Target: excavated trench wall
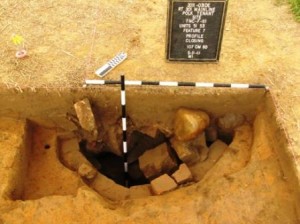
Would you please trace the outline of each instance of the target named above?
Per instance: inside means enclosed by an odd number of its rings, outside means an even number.
[[[294,161],[293,160],[293,155],[283,130],[278,123],[276,117],[277,116],[276,109],[269,92],[263,90],[247,89],[205,89],[207,88],[199,89],[187,87],[166,88],[160,87],[127,87],[127,113],[137,125],[141,125],[158,122],[168,125],[172,125],[175,111],[180,107],[194,108],[198,108],[207,112],[217,117],[227,112],[232,112],[246,115],[248,121],[252,122],[259,111],[267,123],[265,139],[272,146],[278,154],[284,176],[289,183],[291,188],[295,194],[298,202],[300,201],[299,182]],[[89,98],[105,125],[109,125],[121,116],[120,103],[120,86],[103,86],[105,87],[82,88],[78,88],[63,90],[56,90],[36,89],[35,91],[27,90],[20,92],[16,90],[7,90],[0,93],[1,99],[6,99],[0,101],[0,117],[8,117],[28,119],[34,123],[47,127],[54,127],[63,132],[67,132],[75,130],[76,126],[66,118],[66,113],[75,114],[73,103],[86,97]],[[16,165],[24,168],[21,175],[15,175],[15,178],[26,178],[26,165],[28,161],[25,156],[21,163]],[[11,199],[21,199],[22,185],[22,181],[17,181],[14,187],[18,193]],[[298,204],[297,209],[299,214],[300,204]]]

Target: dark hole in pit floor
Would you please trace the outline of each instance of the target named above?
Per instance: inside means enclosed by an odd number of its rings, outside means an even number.
[[[128,142],[128,154],[127,156],[128,166],[129,186],[148,184],[149,180],[145,177],[139,166],[139,162],[138,158],[146,151],[154,148],[166,141],[165,137],[162,133],[158,133],[155,139],[151,137],[138,131],[133,131]],[[116,183],[125,186],[124,158],[123,156],[119,156],[109,152],[110,150],[107,145],[104,145],[103,152],[97,153],[97,154],[89,150],[87,146],[88,145],[86,141],[81,141],[80,146],[81,152],[98,171],[99,172],[111,179]]]
[[[176,160],[177,164],[181,164],[182,162],[174,151],[171,146],[170,139],[166,138],[160,131],[155,138],[149,136],[139,131],[135,130],[131,134],[128,141],[128,152],[127,156],[128,168],[128,180],[129,186],[148,184],[150,180],[146,178],[139,165],[139,157],[143,155],[145,151],[153,149],[158,146],[164,143],[168,145],[170,150],[169,153],[172,154],[174,159]],[[111,149],[104,143],[101,152],[96,153],[88,149],[89,144],[85,141],[81,141],[80,146],[81,152],[98,171],[107,177],[113,180],[117,184],[125,186],[124,158],[125,157],[113,154]],[[233,132],[225,132],[218,130],[218,139],[219,139],[229,145],[233,139]],[[206,141],[208,148],[213,142]]]

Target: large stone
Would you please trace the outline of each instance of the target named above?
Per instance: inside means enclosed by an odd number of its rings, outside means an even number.
[[[109,128],[107,132],[107,137],[105,141],[107,143],[108,147],[111,151],[113,153],[116,155],[120,156],[123,154],[122,143],[122,136],[123,130],[122,132],[122,127],[117,125],[114,125]]]
[[[226,114],[218,119],[218,127],[223,130],[227,131],[231,131],[235,128],[241,125],[245,122],[245,118],[244,116],[240,114],[230,113],[226,113]]]
[[[199,135],[194,139],[190,141],[180,141],[175,137],[172,138],[171,141],[172,146],[176,152],[178,156],[183,162],[188,164],[189,165],[193,164],[199,161],[203,161],[207,159],[209,150],[206,144],[206,141],[205,134],[203,131],[203,133]]]
[[[151,186],[152,190],[155,195],[160,195],[169,191],[171,191],[177,188],[177,184],[176,183],[169,175],[165,174],[151,181]]]
[[[106,131],[106,133],[104,137],[103,142],[105,142],[107,146],[102,150],[109,152],[110,152],[116,155],[121,156],[123,155],[123,138],[122,119],[119,119],[116,123],[111,125]],[[127,121],[127,139],[129,140],[131,137],[132,133],[135,128],[135,127],[131,119],[128,116]]]
[[[186,141],[191,140],[198,136],[209,124],[210,120],[208,115],[206,113],[199,110],[194,110],[190,109],[180,108],[176,113],[175,117],[174,128],[176,138],[181,141]]]
[[[174,173],[172,175],[173,179],[178,183],[176,184],[181,184],[186,183],[192,180],[193,179],[191,171],[189,169],[186,164],[185,165],[184,163],[180,165],[178,170]]]
[[[133,131],[128,142],[128,163],[132,163],[138,160],[139,157],[146,151],[150,149],[152,149],[160,145],[165,142],[165,138],[163,134],[159,133],[155,138],[153,138],[139,131]]]
[[[82,100],[75,103],[74,106],[79,122],[80,125],[84,130],[89,132],[90,133],[91,133],[95,140],[97,139],[98,135],[97,127],[95,118],[92,110],[91,105],[88,99],[86,98]]]
[[[206,139],[208,142],[213,142],[217,140],[218,138],[218,132],[217,127],[212,125],[213,126],[209,126],[205,131]]]
[[[151,179],[152,179],[164,173],[166,173],[170,172],[176,168],[177,164],[175,160],[169,152],[169,151],[168,147],[166,143],[164,143],[151,150],[146,151],[143,155],[139,157],[139,162],[140,168],[144,174],[146,178]]]
[[[194,165],[189,167],[194,178],[197,181],[201,180],[204,176],[217,162],[220,159],[224,152],[228,147],[229,146],[220,140],[216,140],[209,148],[209,154],[207,160],[203,161],[205,162],[200,162]]]
[[[200,158],[199,152],[198,152],[197,148],[191,145],[191,142],[184,142],[180,141],[175,137],[171,139],[171,144],[180,160],[189,165],[196,163]]]
[[[200,161],[203,161],[207,159],[208,158],[209,148],[207,147],[206,140],[206,135],[204,131],[203,133],[196,138],[196,139],[191,142],[191,146],[196,148],[198,151],[200,155]]]

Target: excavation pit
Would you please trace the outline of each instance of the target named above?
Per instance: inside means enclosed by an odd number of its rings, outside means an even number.
[[[287,140],[283,130],[276,120],[276,112],[270,91],[248,89],[238,90],[226,89],[197,89],[190,87],[165,88],[161,87],[127,87],[127,113],[139,131],[141,127],[158,124],[172,131],[176,111],[180,108],[199,109],[208,113],[210,119],[217,119],[228,113],[244,115],[249,126],[240,132],[241,136],[247,135],[246,140],[234,145],[236,151],[225,151],[219,159],[208,169],[200,164],[189,166],[194,179],[184,184],[178,184],[177,188],[157,196],[153,196],[155,190],[146,181],[129,189],[117,184],[101,173],[95,173],[97,182],[82,178],[79,171],[70,169],[62,160],[60,152],[63,142],[76,138],[82,140],[77,134],[78,128],[68,117],[76,115],[73,104],[85,98],[90,100],[97,122],[100,122],[105,130],[117,122],[121,115],[119,86],[81,89],[71,89],[67,91],[47,91],[41,88],[35,91],[27,90],[21,93],[10,90],[1,93],[1,98],[7,98],[6,102],[1,102],[1,132],[8,133],[1,138],[1,147],[7,149],[2,151],[3,163],[0,172],[5,173],[5,178],[1,190],[1,197],[18,204],[21,199],[25,203],[42,203],[46,199],[52,200],[60,195],[59,200],[74,200],[78,203],[92,203],[100,210],[109,214],[114,210],[118,216],[122,216],[119,212],[131,203],[132,209],[145,215],[145,207],[151,211],[178,203],[188,207],[192,215],[205,216],[214,213],[213,219],[230,220],[222,213],[229,210],[234,211],[234,222],[248,220],[255,222],[248,215],[243,216],[239,211],[247,209],[247,213],[255,212],[263,220],[285,220],[289,223],[296,223],[299,210],[299,189],[297,183],[296,172]],[[251,142],[250,147],[241,153],[237,150],[248,140]],[[235,135],[231,138],[223,139],[229,146],[235,142]],[[209,147],[214,146],[213,142],[207,141]],[[172,178],[174,171],[167,173]],[[180,160],[177,168],[184,162]],[[86,167],[81,167],[83,173]],[[112,209],[106,210],[107,206]],[[245,134],[249,128],[250,132]]]

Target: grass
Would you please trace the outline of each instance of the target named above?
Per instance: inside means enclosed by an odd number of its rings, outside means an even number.
[[[300,22],[300,0],[289,0],[290,3],[292,8],[292,12],[293,12],[297,21]]]

